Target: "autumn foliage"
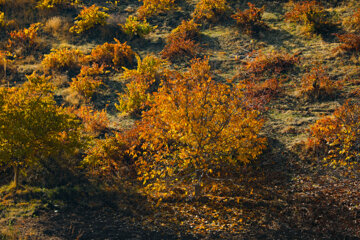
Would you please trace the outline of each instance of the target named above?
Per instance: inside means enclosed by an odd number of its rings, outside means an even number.
[[[80,50],[67,48],[61,48],[59,49],[52,49],[50,53],[45,55],[44,58],[41,63],[45,72],[60,71],[65,71],[67,70],[74,71],[80,68],[84,55]]]
[[[121,112],[131,113],[132,114],[139,115],[144,109],[148,108],[149,104],[152,99],[152,93],[156,91],[159,85],[161,80],[165,75],[165,69],[166,61],[160,59],[153,56],[146,56],[142,61],[139,57],[137,69],[132,70],[125,68],[122,78],[130,82],[126,84],[126,88],[125,93],[119,95],[119,104],[115,105],[117,109]]]
[[[122,43],[119,40],[115,39],[115,43],[107,43],[107,42],[102,45],[98,45],[92,50],[90,55],[86,56],[86,60],[92,63],[96,63],[100,66],[111,67],[118,69],[124,66],[132,66],[135,59],[135,53],[131,48],[126,42]]]
[[[137,11],[137,13],[140,19],[143,19],[148,18],[170,10],[175,9],[175,0],[142,0],[143,4]]]
[[[323,31],[330,23],[327,17],[327,14],[323,6],[315,0],[310,1],[304,1],[296,2],[290,1],[288,5],[289,5],[290,9],[285,15],[285,19],[290,22],[299,23],[303,25],[305,32],[318,33]]]
[[[196,5],[193,14],[193,18],[197,21],[202,21],[207,20],[205,21],[215,22],[221,17],[225,15],[228,10],[228,4],[226,0],[200,0]]]
[[[135,36],[143,37],[147,35],[153,31],[158,26],[152,26],[145,20],[147,19],[141,20],[140,20],[135,16],[131,15],[126,19],[126,23],[124,24],[120,24],[121,27],[124,33],[130,36],[131,38]]]
[[[0,164],[14,168],[14,181],[16,186],[22,170],[29,166],[39,165],[41,161],[52,156],[59,158],[66,152],[74,154],[74,151],[82,145],[80,130],[80,123],[73,114],[69,114],[67,110],[62,107],[57,106],[53,96],[53,87],[49,82],[49,78],[34,73],[31,75],[27,76],[28,80],[23,86],[10,88],[2,87],[0,89]]]
[[[339,50],[343,52],[360,52],[360,34],[351,33],[348,33],[344,34],[335,34],[339,41],[340,41],[340,45],[335,49],[336,51]]]
[[[273,51],[268,53],[264,53],[260,50],[258,51],[254,51],[249,54],[250,60],[245,62],[244,70],[249,74],[253,74],[257,76],[261,75],[270,74],[280,74],[292,69],[299,62],[299,58],[296,53],[292,55],[290,54],[278,51]]]
[[[16,47],[18,48],[22,48],[25,52],[29,52],[34,50],[34,49],[37,45],[38,32],[39,28],[43,25],[40,23],[33,23],[35,24],[31,24],[29,28],[25,28],[20,30],[17,30],[10,32],[10,38],[8,41],[8,46],[11,50],[12,49]]]
[[[340,107],[330,116],[325,117],[319,120],[310,127],[310,137],[307,144],[308,148],[311,148],[317,155],[322,157],[326,160],[328,164],[335,166],[341,166],[350,167],[355,164],[360,164],[360,154],[360,107],[358,103],[347,101],[344,105]]]
[[[301,93],[311,100],[318,100],[330,97],[332,97],[340,90],[342,85],[341,82],[332,80],[328,74],[326,73],[326,69],[320,66],[321,67],[313,67],[310,72],[304,75],[301,81]]]
[[[134,157],[138,157],[137,164],[139,179],[148,184],[148,188],[152,190],[161,191],[174,183],[185,182],[195,185],[195,195],[199,194],[197,189],[202,186],[204,180],[216,176],[226,177],[228,171],[240,168],[244,164],[248,163],[259,155],[265,147],[265,139],[258,136],[263,121],[259,119],[258,112],[254,110],[249,110],[243,100],[243,88],[241,84],[231,86],[216,82],[211,78],[210,67],[207,59],[196,59],[191,61],[191,68],[184,74],[176,74],[168,79],[154,95],[150,110],[143,114],[143,119],[137,124],[137,130],[141,144],[141,152],[134,150],[132,153]]]
[[[235,19],[240,29],[247,34],[251,35],[251,34],[255,33],[260,29],[266,26],[266,25],[262,20],[262,16],[265,10],[265,9],[264,5],[262,8],[256,8],[255,5],[249,2],[248,4],[249,8],[243,11],[242,12],[239,8],[236,13],[231,16],[234,20]]]
[[[87,31],[92,28],[93,28],[98,25],[105,25],[106,21],[109,16],[106,12],[108,10],[107,8],[96,6],[95,4],[91,6],[83,8],[80,13],[75,19],[76,19],[74,26],[70,28],[69,32],[73,32],[79,34],[80,34]]]

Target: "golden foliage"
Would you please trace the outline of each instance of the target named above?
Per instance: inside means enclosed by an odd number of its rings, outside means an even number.
[[[143,4],[139,9],[138,7],[137,13],[140,19],[144,19],[149,17],[157,15],[160,13],[161,13],[175,9],[175,0],[139,0],[143,2]]]
[[[79,5],[79,0],[41,0],[39,1],[38,2],[37,7],[41,9],[45,9],[60,8],[72,7],[73,6],[75,7]]]
[[[45,55],[44,58],[41,63],[45,72],[55,71],[76,70],[76,69],[80,68],[81,63],[83,60],[84,55],[80,50],[74,49],[65,48],[61,48],[59,49],[52,49],[50,53]]]
[[[82,121],[84,128],[85,132],[86,132],[92,135],[96,136],[100,134],[105,131],[109,124],[109,120],[107,116],[107,114],[105,110],[99,111],[93,109],[92,107],[88,106],[82,106],[78,109],[74,110],[74,112]]]
[[[244,164],[248,163],[259,155],[265,147],[265,139],[257,136],[264,122],[259,119],[257,111],[248,109],[243,100],[243,85],[229,85],[216,82],[210,77],[210,67],[207,59],[196,59],[191,62],[191,67],[185,74],[173,73],[154,95],[150,110],[142,114],[143,118],[137,125],[137,130],[141,144],[141,150],[132,150],[133,157],[138,157],[137,166],[139,177],[144,183],[149,182],[148,188],[152,190],[160,191],[175,182],[187,181],[200,184],[208,177],[220,175],[225,177],[228,170],[237,168]]]
[[[115,43],[107,43],[107,42],[102,45],[98,45],[92,50],[90,55],[86,57],[87,61],[95,63],[102,65],[106,67],[110,67],[119,68],[125,66],[132,66],[135,57],[135,53],[131,48],[126,42],[122,43],[121,44],[119,40],[115,39]]]
[[[109,16],[110,15],[105,12],[109,9],[103,7],[99,7],[94,4],[95,5],[93,5],[89,7],[84,7],[81,11],[79,15],[75,18],[78,21],[75,21],[75,25],[68,30],[75,33],[80,34],[87,31],[92,28],[93,28],[98,25],[105,25],[106,21]]]
[[[309,128],[311,136],[308,141],[307,144],[309,148],[313,148],[318,154],[323,155],[328,164],[336,166],[345,166],[350,167],[354,164],[360,163],[360,108],[360,104],[348,101],[346,103],[335,111],[332,116],[325,117],[319,120]]]
[[[195,9],[192,16],[196,21],[200,21],[205,20],[215,22],[219,19],[219,17],[225,15],[229,8],[226,0],[200,0],[196,5]]]
[[[16,47],[18,47],[22,48],[26,51],[33,51],[37,44],[38,31],[39,29],[42,25],[41,23],[33,23],[35,24],[31,24],[29,28],[25,28],[20,30],[17,30],[10,32],[10,38],[8,41],[8,47],[12,49]]]
[[[125,93],[119,95],[119,104],[115,104],[116,108],[121,112],[125,112],[133,114],[140,114],[142,110],[147,108],[152,98],[152,93],[156,91],[160,81],[160,79],[164,74],[164,67],[167,63],[163,60],[152,56],[147,56],[142,60],[138,58],[138,66],[136,70],[132,70],[125,68],[123,75],[124,79],[130,80],[130,83],[126,84],[126,88]]]
[[[235,19],[238,25],[245,33],[250,35],[258,31],[258,30],[266,25],[262,20],[262,16],[265,10],[265,5],[261,8],[256,8],[255,5],[249,2],[248,4],[249,8],[243,11],[242,11],[238,9],[236,13],[231,16],[234,20]]]
[[[122,28],[123,32],[131,37],[136,36],[143,37],[146,35],[147,35],[157,28],[157,26],[151,26],[145,19],[141,21],[136,16],[130,15],[127,19],[125,24],[120,24],[121,28]]]

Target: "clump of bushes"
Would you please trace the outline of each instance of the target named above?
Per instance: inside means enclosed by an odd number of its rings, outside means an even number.
[[[335,166],[351,167],[355,164],[359,164],[360,156],[359,147],[360,149],[360,136],[359,132],[360,126],[360,107],[358,103],[347,101],[344,105],[340,107],[331,115],[318,120],[317,122],[310,127],[310,137],[307,143],[307,148],[325,160],[327,164]]]
[[[195,23],[193,19],[185,22],[184,19],[181,24],[177,28],[173,29],[167,38],[167,43],[161,53],[162,57],[170,60],[171,61],[183,60],[187,58],[192,58],[196,56],[200,50],[199,45],[194,41],[199,35],[199,27],[198,29],[199,24]]]
[[[162,13],[170,10],[175,9],[175,0],[142,0],[143,4],[139,9],[138,7],[137,13],[140,19],[144,20],[146,18],[157,15],[160,13]]]
[[[313,67],[309,73],[304,75],[301,81],[301,93],[305,96],[310,100],[319,100],[330,97],[333,97],[334,95],[342,86],[340,82],[331,80],[330,76],[327,74],[324,68],[320,66],[321,67]]]
[[[340,45],[335,49],[335,51],[350,52],[360,52],[360,34],[351,33],[348,33],[344,34],[335,34],[335,35],[338,39],[340,41]]]
[[[109,67],[120,68],[124,66],[132,66],[135,58],[135,52],[131,48],[126,42],[122,43],[121,44],[119,40],[115,39],[115,43],[104,43],[103,45],[99,45],[94,48],[89,56],[86,56],[86,60],[93,63],[96,63],[101,66]]]
[[[84,57],[84,55],[80,50],[67,48],[61,48],[59,49],[52,49],[50,53],[45,55],[43,60],[41,63],[45,72],[56,71],[65,71],[67,70],[74,71],[80,68],[82,62]]]
[[[136,16],[130,15],[127,19],[125,24],[124,25],[120,24],[121,27],[124,33],[128,35],[132,38],[134,36],[145,37],[143,36],[147,35],[153,31],[158,26],[152,26],[145,20],[147,19],[142,20],[139,20]]]
[[[74,32],[75,33],[80,34],[87,31],[92,28],[93,28],[98,25],[102,25],[102,26],[106,24],[106,21],[109,16],[110,15],[105,12],[109,9],[103,7],[99,7],[94,4],[95,5],[93,5],[89,7],[84,7],[81,11],[79,15],[75,18],[78,21],[75,21],[75,25],[69,29],[70,32]]]
[[[195,9],[193,13],[193,18],[197,21],[202,21],[207,20],[205,21],[215,22],[221,17],[225,15],[229,8],[226,0],[200,0],[196,5]]]
[[[38,1],[37,7],[41,9],[45,9],[62,8],[74,7],[78,6],[79,2],[79,0],[42,0]]]
[[[320,33],[327,29],[331,23],[329,22],[328,15],[323,6],[315,0],[310,1],[304,1],[296,2],[290,1],[288,5],[290,9],[285,15],[285,20],[290,22],[299,23],[303,25],[304,32],[311,33]]]
[[[249,35],[250,35],[259,31],[259,29],[263,28],[267,25],[262,21],[262,16],[265,10],[265,5],[261,8],[256,8],[255,5],[249,2],[248,4],[249,8],[243,11],[242,11],[238,9],[236,13],[231,16],[234,20],[235,19],[240,29],[245,33]]]
[[[253,74],[257,76],[267,74],[278,74],[283,73],[293,68],[299,62],[299,58],[297,54],[293,54],[293,55],[275,50],[269,53],[264,53],[260,50],[258,51],[253,51],[249,56],[253,58],[245,63],[245,69],[248,73]]]
[[[33,23],[35,24],[31,24],[29,28],[26,28],[10,32],[10,38],[8,41],[8,48],[12,49],[16,48],[20,48],[24,51],[27,52],[34,51],[36,48],[38,44],[37,40],[38,36],[38,32],[39,28],[43,25],[40,23]]]

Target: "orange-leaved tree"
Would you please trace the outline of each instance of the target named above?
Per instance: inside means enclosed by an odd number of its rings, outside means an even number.
[[[4,87],[0,87],[0,165],[14,168],[14,183],[16,188],[18,184],[18,180],[22,170],[29,166],[40,164],[41,160],[53,156],[59,157],[64,153],[72,153],[78,148],[82,146],[82,141],[80,137],[80,124],[75,115],[70,114],[65,108],[57,106],[53,96],[53,86],[49,83],[49,79],[34,73],[31,75],[27,76],[28,80],[23,86],[10,88]]]
[[[190,69],[184,73],[173,72],[154,95],[150,110],[143,113],[143,117],[137,126],[141,147],[132,151],[133,156],[137,158],[137,167],[139,178],[144,184],[148,183],[146,188],[151,191],[159,192],[172,187],[174,183],[185,183],[195,186],[195,195],[199,196],[202,184],[215,177],[228,177],[227,173],[238,168],[256,158],[265,147],[265,139],[258,136],[260,130],[263,124],[258,112],[247,107],[243,97],[243,86],[239,84],[226,84],[217,82],[212,79],[208,59],[192,59]]]

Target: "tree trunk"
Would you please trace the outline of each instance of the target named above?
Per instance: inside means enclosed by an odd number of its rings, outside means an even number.
[[[13,180],[15,189],[19,188],[18,187],[19,179],[19,170],[18,166],[13,166],[14,172],[14,178]]]

